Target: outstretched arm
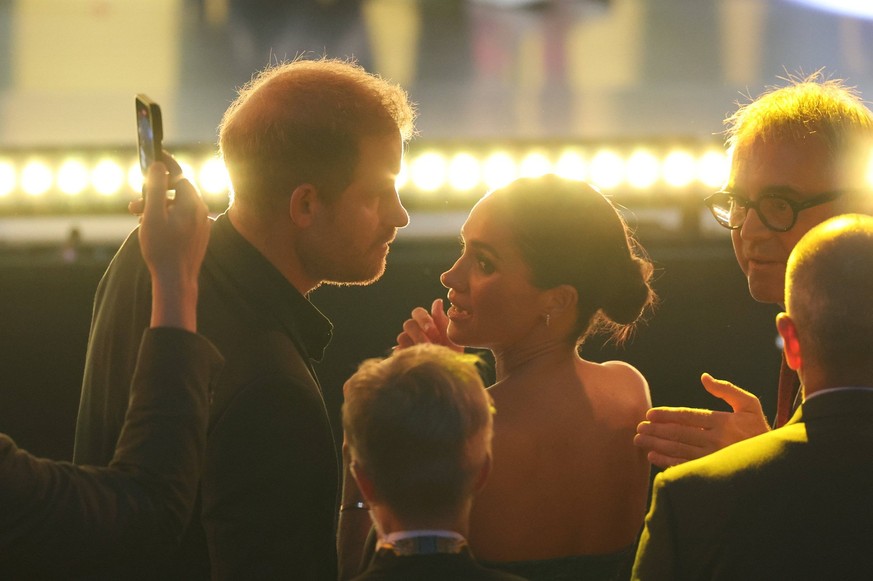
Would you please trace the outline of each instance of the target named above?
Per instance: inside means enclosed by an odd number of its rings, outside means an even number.
[[[701,381],[706,391],[730,404],[733,412],[725,412],[691,408],[657,407],[647,411],[646,420],[639,424],[634,441],[634,445],[647,450],[649,461],[656,466],[663,468],[701,457],[735,443],[763,433],[770,429],[758,398],[754,395],[726,381],[717,380],[708,374],[702,374]]]
[[[153,273],[158,315],[153,320],[153,327],[143,337],[137,368],[132,382],[131,403],[112,464],[107,468],[82,467],[32,457],[2,436],[0,441],[0,567],[17,558],[11,567],[56,567],[65,574],[79,566],[97,569],[104,560],[139,555],[170,548],[178,541],[188,521],[196,494],[199,468],[203,461],[208,410],[207,387],[220,367],[220,356],[206,340],[192,333],[196,317],[196,280],[208,236],[206,209],[193,187],[182,187],[172,203],[166,197],[167,179],[165,167],[157,164],[149,170],[146,213],[142,228],[143,252]]]

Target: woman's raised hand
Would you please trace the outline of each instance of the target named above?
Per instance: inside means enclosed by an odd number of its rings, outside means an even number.
[[[398,335],[396,349],[401,349],[422,343],[433,343],[445,346],[459,352],[463,352],[463,347],[456,344],[447,337],[447,329],[449,320],[444,310],[442,299],[436,299],[432,304],[430,313],[424,307],[418,307],[413,310],[410,318],[403,323],[403,332]]]

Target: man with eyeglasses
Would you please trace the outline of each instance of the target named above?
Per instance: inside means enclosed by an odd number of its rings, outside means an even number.
[[[790,251],[807,231],[828,218],[848,212],[871,213],[871,191],[867,181],[873,138],[873,115],[857,93],[839,80],[822,80],[820,72],[803,79],[792,79],[788,86],[770,90],[737,111],[726,120],[731,167],[726,188],[705,200],[717,222],[729,230],[740,267],[748,280],[750,294],[756,301],[784,305],[785,268]],[[685,408],[659,407],[649,410],[646,420],[639,425],[634,443],[647,451],[650,463],[663,468],[694,459],[771,429],[756,396],[726,381],[717,380],[705,372],[700,378],[706,391],[730,404],[732,412]],[[783,426],[800,402],[800,381],[782,359],[774,427]]]
[[[785,311],[776,317],[776,327],[783,340],[786,363],[803,379],[804,402],[785,426],[665,471],[655,478],[652,505],[641,539],[632,578],[644,581],[664,580],[811,579],[865,580],[871,578],[873,533],[873,463],[873,341],[873,235],[873,217],[850,213],[827,220],[805,234],[791,254],[787,267]]]

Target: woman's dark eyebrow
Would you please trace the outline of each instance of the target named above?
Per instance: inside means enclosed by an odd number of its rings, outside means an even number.
[[[500,253],[492,246],[486,243],[474,240],[469,242],[469,245],[475,249],[484,251],[491,255],[496,259],[500,259]]]

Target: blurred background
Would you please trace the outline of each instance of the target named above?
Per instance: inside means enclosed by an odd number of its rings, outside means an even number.
[[[215,155],[216,126],[240,86],[265,65],[287,59],[323,56],[353,58],[369,70],[402,84],[419,107],[418,134],[408,150],[398,186],[413,220],[393,247],[386,276],[370,288],[320,288],[310,298],[336,323],[335,338],[319,370],[333,416],[340,407],[341,384],[362,358],[386,354],[410,309],[445,294],[437,278],[458,256],[457,232],[469,208],[487,190],[519,176],[553,172],[590,181],[614,198],[656,264],[660,307],[621,350],[594,339],[583,347],[584,356],[597,360],[620,358],[637,365],[649,380],[654,404],[719,406],[699,385],[703,370],[757,392],[772,418],[779,356],[773,319],[778,309],[752,302],[732,252],[727,231],[718,228],[700,203],[725,177],[722,121],[728,113],[783,77],[816,72],[845,79],[867,96],[873,95],[873,5],[865,0],[189,0],[0,0],[0,428],[37,455],[69,459],[94,289],[115,250],[137,221],[124,213],[128,201],[138,196],[141,178],[135,163],[134,93],[146,93],[163,107],[165,146],[176,154],[217,214],[229,203],[225,174]]]

